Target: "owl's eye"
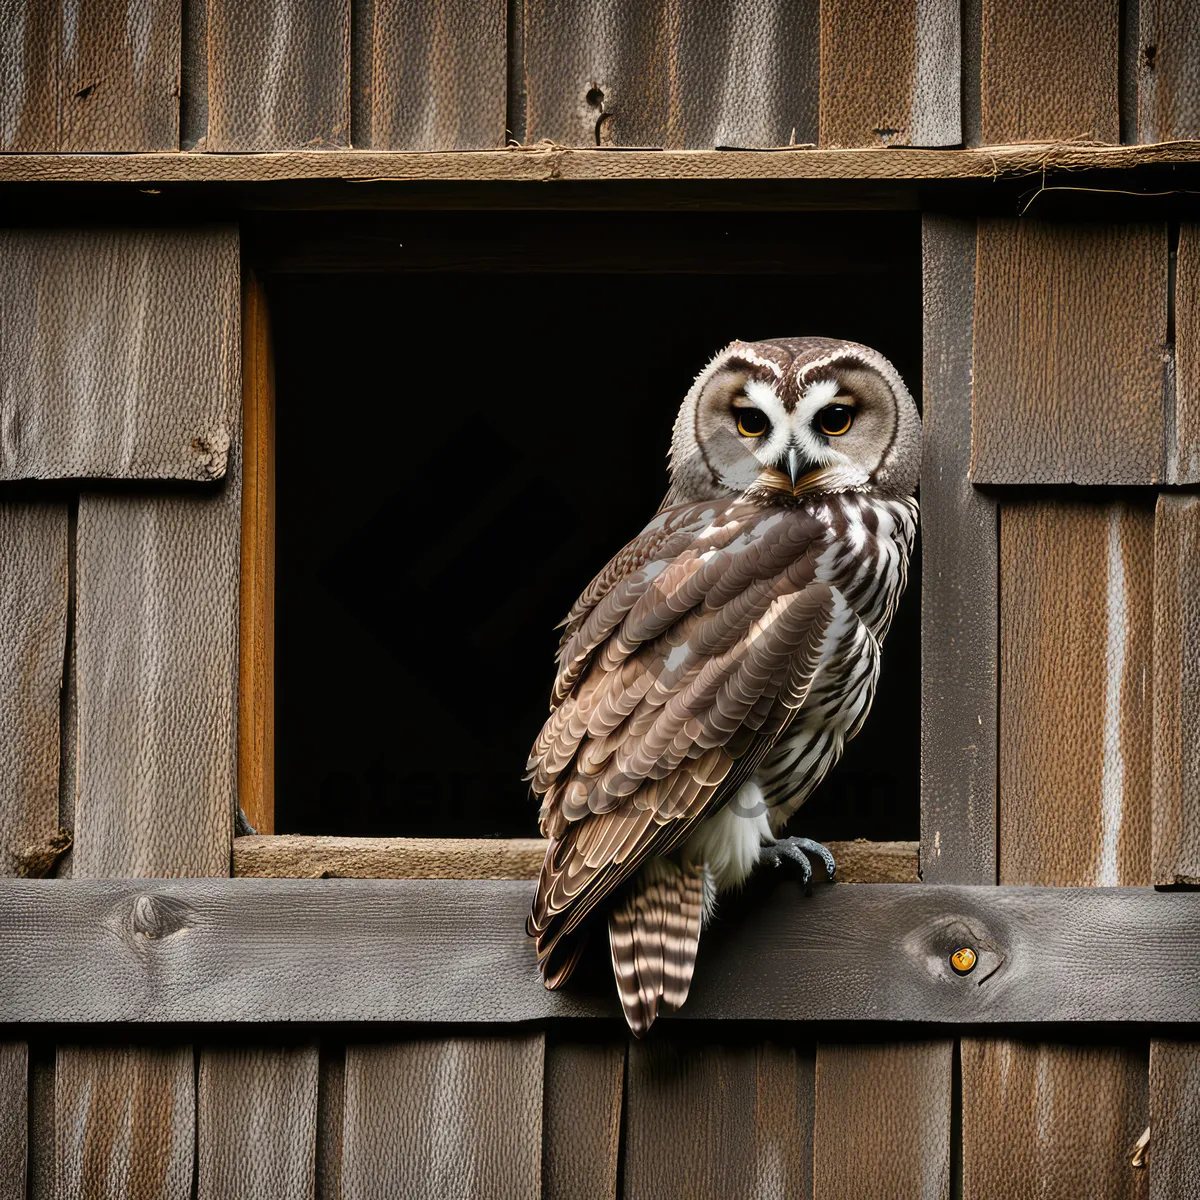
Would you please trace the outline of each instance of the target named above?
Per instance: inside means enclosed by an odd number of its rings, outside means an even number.
[[[763,436],[769,430],[769,423],[764,413],[756,408],[735,408],[737,429],[740,434],[746,437],[755,438]]]
[[[817,414],[816,423],[818,430],[822,433],[829,436],[839,436],[845,434],[851,427],[854,417],[854,409],[845,405],[831,405],[824,408]]]

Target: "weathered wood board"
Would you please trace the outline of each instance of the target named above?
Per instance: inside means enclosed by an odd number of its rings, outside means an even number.
[[[485,149],[505,145],[507,65],[506,54],[507,4],[502,0],[422,0],[398,3],[376,0],[371,6],[372,24],[370,45],[360,48],[371,59],[365,68],[371,79],[369,100],[370,126],[363,143],[376,150],[440,151]]]
[[[526,0],[524,7],[524,63],[527,88],[527,144],[548,140],[571,147],[636,146],[675,148],[772,147],[815,143],[817,136],[819,53],[819,4],[814,0],[731,0],[718,4],[680,6],[664,0],[597,0],[564,6],[552,0]]]
[[[1174,410],[1168,423],[1166,453],[1166,480],[1171,484],[1200,484],[1200,225],[1186,221],[1181,225],[1177,250],[1174,305],[1175,340]],[[1198,17],[1198,37],[1200,37],[1200,17]]]
[[[926,215],[922,225],[924,365],[922,395],[925,438],[920,489],[922,574],[921,687],[921,876],[926,883],[987,884],[996,882],[997,634],[999,600],[998,519],[995,500],[975,489],[970,483],[972,330],[975,286],[976,229],[974,219]]]
[[[1137,74],[1137,141],[1147,143],[1200,138],[1200,11],[1191,0],[1138,0],[1139,37],[1136,52]]]
[[[1006,503],[1001,509],[1000,726],[999,811],[1000,883],[1014,884],[1118,886],[1150,883],[1151,701],[1154,589],[1154,518],[1148,504],[1071,502],[1054,499]]]
[[[318,1051],[316,1044],[292,1047],[263,1046],[241,1047],[205,1046],[200,1053],[197,1110],[197,1200],[224,1200],[229,1197],[269,1197],[273,1200],[311,1200],[314,1194],[317,1137]]]
[[[204,494],[85,493],[80,500],[77,546],[77,687],[79,726],[74,872],[85,877],[229,875],[237,760],[236,697],[238,680],[240,465],[235,455],[223,484]]]
[[[191,1200],[196,1113],[192,1047],[161,1048],[141,1046],[113,1047],[59,1046],[56,1074],[56,1194],[59,1200],[92,1200],[113,1196],[138,1196],[153,1200]]]
[[[549,994],[541,987],[524,927],[530,894],[527,882],[403,880],[85,880],[0,880],[0,959],[10,967],[0,978],[0,1022],[529,1021],[551,1017],[616,1016],[615,994],[568,989]],[[1199,895],[1138,888],[971,888],[917,884],[814,888],[807,898],[797,883],[783,882],[769,889],[739,916],[731,907],[701,942],[697,971],[682,1019],[998,1022],[1070,1021],[1115,1023],[1195,1020],[1200,1007]],[[948,957],[964,943],[977,949],[980,964],[968,977],[954,975]]]
[[[868,18],[859,0],[825,0],[820,7],[820,88],[819,141],[822,148],[886,146],[956,146],[962,141],[960,91],[960,5],[946,0],[906,0],[873,7]]]
[[[1168,288],[1168,245],[1165,225],[1059,224],[1004,218],[981,218],[978,225],[974,334],[971,473],[976,484],[1150,484],[1164,480],[1164,383]]]
[[[1118,72],[1120,22],[1118,0],[1039,0],[1035,3],[1014,4],[1005,0],[982,0],[981,129],[983,145],[1082,140],[1114,143],[1119,141]]]
[[[546,1038],[543,1109],[542,1194],[545,1200],[615,1200],[617,1192],[625,1077],[626,1045],[624,1035],[590,1041],[572,1040],[569,1035]]]
[[[207,89],[208,130],[205,148],[211,152],[310,150],[348,147],[350,135],[350,0],[208,0],[208,70]]]
[[[438,1200],[445,1196],[538,1200],[541,1194],[544,1033],[502,1036],[419,1039],[400,1043],[348,1046],[346,1055],[342,1193],[345,1200],[385,1200],[397,1196]]]
[[[813,1050],[775,1043],[725,1043],[687,1038],[682,1030],[658,1031],[645,1041],[630,1041],[625,1125],[624,1194],[628,1199],[686,1195],[698,1199],[755,1195],[812,1195]]]
[[[28,874],[27,850],[47,845],[58,829],[60,686],[65,658],[68,576],[67,504],[60,502],[29,503],[0,501],[0,732],[0,876]]]
[[[0,230],[0,380],[0,479],[92,478],[216,480],[225,474],[230,446],[236,440],[239,403],[239,243],[236,228],[185,228]]]
[[[925,1200],[949,1200],[951,1168],[952,1077],[953,1041],[941,1040],[921,1043],[821,1044],[817,1046],[815,1080],[814,1175],[816,1200],[871,1200],[883,1196],[910,1197]]]
[[[1152,826],[1154,884],[1200,884],[1200,497],[1189,495],[1161,495],[1156,506],[1154,534]]]
[[[1147,1094],[1147,1064],[1144,1044],[1115,1046],[1058,1045],[966,1038],[962,1042],[962,1096],[963,1200],[986,1200],[1008,1194],[1043,1197],[1104,1197],[1108,1200],[1146,1200],[1149,1181],[1147,1171],[1130,1166],[1134,1144],[1150,1122]]]
[[[1187,1200],[1200,1194],[1200,1158],[1195,1151],[1200,1139],[1200,1043],[1183,1041],[1152,1040],[1150,1047],[1149,1073],[1150,1181],[1150,1200]]]
[[[28,1047],[24,1042],[0,1041],[0,1200],[25,1200],[27,1168],[29,1065]]]

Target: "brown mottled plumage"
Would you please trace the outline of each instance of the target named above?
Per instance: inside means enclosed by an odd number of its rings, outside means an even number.
[[[551,715],[531,751],[528,776],[541,800],[541,829],[550,841],[528,924],[549,988],[569,977],[590,931],[606,919],[618,992],[632,1031],[643,1035],[661,1009],[677,1009],[687,996],[703,921],[720,890],[738,886],[761,857],[781,858],[776,836],[861,725],[873,694],[882,640],[903,587],[916,512],[911,496],[919,460],[919,422],[911,399],[890,363],[865,347],[819,339],[791,339],[768,343],[733,343],[702,372],[681,408],[672,449],[671,488],[657,517],[605,567],[570,610],[560,644]],[[822,413],[854,413],[844,437],[821,434]],[[759,435],[742,434],[748,408],[767,429]],[[826,851],[802,842],[805,855]]]

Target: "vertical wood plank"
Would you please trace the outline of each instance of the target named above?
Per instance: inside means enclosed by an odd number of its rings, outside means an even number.
[[[422,151],[484,149],[504,146],[506,109],[506,42],[507,2],[499,0],[373,0],[373,16],[371,107],[371,148],[378,150],[407,150]]]
[[[0,6],[0,152],[52,152],[59,148],[58,76],[61,11],[59,3],[16,0]]]
[[[224,1200],[228,1197],[260,1197],[272,1200],[310,1200],[314,1197],[318,1091],[318,1048],[314,1045],[291,1048],[269,1047],[236,1048],[206,1047],[200,1055],[198,1109],[197,1200]]]
[[[1010,0],[982,0],[981,121],[983,144],[990,145],[1082,139],[1111,143],[1119,142],[1118,71],[1119,43],[1119,0],[1040,0],[1036,3],[1015,3]]]
[[[1154,581],[1153,516],[1147,507],[1132,503],[1090,504],[1041,500],[1001,507],[1000,883],[1043,885],[1142,885],[1150,882],[1150,814],[1151,668]]]
[[[624,1189],[626,1200],[684,1195],[691,1200],[737,1196],[783,1197],[812,1195],[813,1054],[777,1044],[715,1044],[672,1031],[656,1031],[654,1038],[629,1044]]]
[[[29,1070],[28,1046],[22,1042],[0,1042],[0,1200],[25,1200],[27,1165]]]
[[[254,152],[347,148],[350,134],[350,0],[208,0],[208,152]]]
[[[1149,1122],[1145,1046],[1058,1046],[970,1038],[962,1040],[963,1126],[963,1200],[985,1200],[1014,1193],[1056,1200],[1087,1196],[1096,1200],[1144,1200],[1148,1193],[1147,1172],[1130,1166],[1132,1147]]]
[[[972,478],[975,483],[1021,483],[1148,484],[1163,479],[1163,384],[1166,352],[1168,247],[1165,225],[1054,224],[1012,219],[980,219],[977,246],[972,423]]]
[[[819,3],[815,0],[726,0],[721,4],[680,5],[670,0],[589,0],[565,6],[554,0],[524,0],[524,55],[527,86],[526,142],[550,139],[572,146],[618,145],[675,148],[747,147],[816,143],[818,121]]]
[[[970,483],[972,337],[976,235],[974,220],[928,215],[923,218],[924,365],[922,394],[925,447],[921,476],[922,588],[921,877],[930,883],[987,885],[996,883],[996,757],[998,581],[998,518],[994,500],[976,490]]]
[[[814,1174],[816,1200],[866,1200],[882,1196],[919,1197],[923,1200],[948,1200],[950,1184],[950,1145],[953,1042],[947,1040],[932,1042],[817,1046],[815,1081]]]
[[[79,718],[78,791],[73,861],[76,877],[229,875],[237,762],[236,725],[239,604],[240,463],[234,454],[225,481],[212,492],[179,494],[84,494],[80,501],[77,549],[77,687]]]
[[[821,4],[819,141],[822,147],[951,146],[962,141],[960,90],[960,5],[949,0],[909,0],[877,6],[866,20],[860,0],[828,0]]]
[[[142,152],[178,150],[181,37],[181,0],[77,0],[64,6],[60,95],[61,99],[61,150],[67,152]]]
[[[4,264],[0,304],[0,478],[129,478],[210,481],[224,475],[229,445],[235,438],[240,392],[238,343],[240,262],[236,227],[147,229],[20,229],[0,231],[0,259]]]
[[[56,1075],[56,1189],[58,1200],[102,1200],[115,1196],[136,1196],[152,1200],[191,1200],[195,1119],[195,1096],[191,1047],[59,1047]]]
[[[342,1193],[346,1200],[386,1200],[390,1198],[493,1197],[535,1200],[540,1196],[541,1177],[544,1034],[537,1033],[502,1037],[462,1037],[416,1040],[399,1044],[348,1047],[346,1059]]]
[[[55,1192],[55,1052],[53,1046],[43,1043],[30,1046],[29,1130],[27,1191],[26,1200],[57,1200]]]
[[[1149,1081],[1150,1169],[1149,1200],[1190,1200],[1200,1194],[1200,1156],[1195,1152],[1200,1140],[1200,1043],[1153,1040],[1150,1049]]]
[[[543,1122],[542,1200],[611,1200],[616,1197],[625,1063],[625,1040],[584,1042],[553,1039],[546,1044]]]
[[[1200,225],[1186,222],[1181,224],[1177,253],[1175,304],[1175,394],[1174,417],[1168,428],[1166,478],[1169,483],[1188,484],[1200,483]]]
[[[1139,34],[1137,52],[1137,141],[1144,143],[1200,138],[1200,11],[1192,0],[1138,0]]]
[[[1200,497],[1189,495],[1161,495],[1157,503],[1154,535],[1153,680],[1153,881],[1157,884],[1200,884]]]
[[[58,830],[59,708],[67,623],[67,506],[62,503],[0,502],[0,671],[0,839],[0,876],[27,873],[24,853],[37,845],[47,845]]]
[[[265,288],[252,273],[247,280],[243,302],[243,431],[244,463],[241,519],[238,726],[238,800],[252,828],[263,834],[274,834],[274,751],[275,471],[275,395],[270,323]]]

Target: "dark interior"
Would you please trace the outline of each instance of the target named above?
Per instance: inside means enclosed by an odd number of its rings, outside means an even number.
[[[592,575],[652,517],[666,487],[665,458],[676,407],[706,360],[730,339],[825,333],[868,343],[891,358],[919,400],[921,339],[920,228],[915,213],[478,213],[390,214],[300,238],[268,264],[277,375],[276,831],[369,836],[535,835],[536,805],[522,779],[526,753],[546,714],[558,622]],[[793,824],[793,831],[823,839],[916,839],[919,825],[919,553],[905,599],[885,648],[880,689],[863,732]]]

